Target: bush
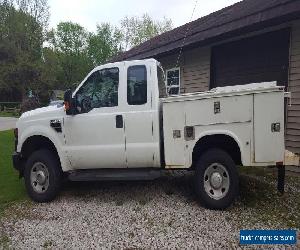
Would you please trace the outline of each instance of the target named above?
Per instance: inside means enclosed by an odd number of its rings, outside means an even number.
[[[35,109],[40,107],[40,103],[38,99],[39,98],[34,97],[31,97],[24,99],[21,105],[21,113],[23,113],[27,111]]]

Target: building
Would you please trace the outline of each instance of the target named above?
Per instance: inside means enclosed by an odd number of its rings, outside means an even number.
[[[300,154],[300,0],[245,0],[155,37],[115,57],[113,61],[149,58],[153,57],[160,61],[165,70],[170,93],[185,93],[201,91],[205,91],[215,87],[258,82],[275,81],[280,85],[284,85],[292,94],[292,106],[286,105],[286,148],[296,156]],[[162,96],[165,92],[164,86],[160,86]],[[295,160],[299,162],[299,158],[291,158]]]

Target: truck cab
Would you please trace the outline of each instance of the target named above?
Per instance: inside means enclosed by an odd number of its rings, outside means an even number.
[[[70,162],[72,169],[113,168],[151,168],[160,167],[161,163],[160,148],[159,117],[159,99],[157,71],[159,66],[158,62],[153,59],[148,60],[124,62],[109,64],[95,68],[78,87],[73,93],[72,98],[74,105],[70,115],[63,116],[64,127],[65,143],[64,149]]]
[[[284,143],[284,90],[275,83],[216,89],[210,91],[164,98],[160,98],[159,87],[165,85],[164,74],[159,62],[154,59],[139,60],[110,63],[97,67],[88,74],[74,92],[69,91],[65,93],[64,107],[49,106],[24,113],[17,122],[16,137],[16,151],[13,156],[14,166],[25,179],[25,183],[29,196],[35,201],[44,202],[53,200],[59,191],[63,178],[67,178],[74,181],[91,180],[121,180],[152,179],[158,177],[162,171],[173,169],[195,170],[195,187],[197,195],[204,206],[211,208],[225,208],[232,203],[238,192],[238,182],[237,165],[274,165],[283,161]],[[268,141],[277,146],[272,149],[266,149]],[[269,119],[263,116],[269,112]]]

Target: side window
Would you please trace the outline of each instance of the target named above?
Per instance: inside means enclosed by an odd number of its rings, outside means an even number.
[[[108,68],[97,71],[90,75],[86,81],[79,90],[76,94],[76,103],[78,111],[81,113],[89,112],[91,110],[95,108],[108,107],[118,106],[118,96],[119,74],[119,68]]]
[[[128,67],[127,74],[127,101],[129,105],[141,105],[147,103],[147,71],[145,66],[143,65],[138,65],[136,66],[132,66]]]
[[[166,71],[167,85],[167,93],[170,95],[178,95],[180,92],[180,68],[174,68]]]

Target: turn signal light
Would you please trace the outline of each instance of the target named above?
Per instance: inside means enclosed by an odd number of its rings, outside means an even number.
[[[64,102],[64,107],[66,111],[70,109],[70,105],[69,102],[65,101]]]

